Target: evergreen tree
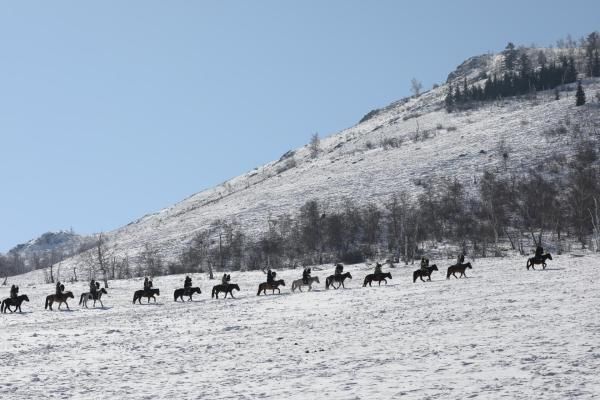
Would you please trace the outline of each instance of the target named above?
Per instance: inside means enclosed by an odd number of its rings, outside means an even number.
[[[445,107],[447,112],[452,112],[454,106],[453,89],[452,85],[449,85],[448,92],[445,99]]]
[[[514,70],[515,64],[517,57],[517,50],[515,49],[515,45],[511,42],[509,42],[506,47],[504,51],[504,65],[507,71],[511,72]]]
[[[577,79],[577,71],[575,65],[575,61],[573,57],[571,57],[573,56],[569,57],[564,77],[565,77],[565,79],[564,83],[571,83],[576,81]]]
[[[584,90],[583,89],[581,81],[579,81],[578,84],[576,94],[576,106],[580,106],[584,105],[586,101],[585,94]]]
[[[454,97],[454,104],[460,104],[463,100],[459,86],[457,86],[455,90]]]
[[[600,77],[600,52],[597,48],[594,52],[593,60],[592,61],[591,76],[594,77]]]

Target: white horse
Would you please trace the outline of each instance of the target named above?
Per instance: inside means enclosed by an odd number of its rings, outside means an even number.
[[[291,288],[294,292],[296,288],[300,291],[302,292],[302,286],[307,286],[309,287],[308,291],[312,290],[312,284],[315,282],[319,284],[320,284],[319,278],[317,276],[313,277],[310,277],[307,284],[304,283],[303,279],[299,279],[292,282],[292,286]]]
[[[102,294],[107,294],[107,292],[105,288],[101,288],[96,294],[97,298],[95,300],[92,294],[88,292],[86,293],[82,293],[80,299],[79,305],[84,305],[86,309],[87,307],[88,309],[87,303],[89,300],[93,300],[94,302],[93,306],[95,307],[96,301],[100,302],[102,308],[104,308],[103,304],[101,300]]]

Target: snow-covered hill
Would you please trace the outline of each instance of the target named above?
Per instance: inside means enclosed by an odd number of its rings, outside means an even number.
[[[524,170],[552,156],[568,156],[573,150],[573,137],[569,135],[548,135],[558,127],[577,124],[583,128],[600,122],[600,109],[597,104],[588,104],[583,107],[574,107],[574,85],[556,101],[552,92],[538,92],[535,99],[511,99],[493,102],[472,111],[448,113],[443,109],[443,101],[448,89],[447,83],[414,98],[408,98],[371,113],[357,125],[323,139],[319,155],[313,158],[308,145],[287,153],[280,159],[255,169],[208,190],[196,194],[170,207],[143,217],[105,235],[111,254],[118,257],[128,256],[134,263],[138,254],[149,244],[168,260],[174,260],[197,232],[208,227],[215,220],[235,220],[250,235],[267,230],[269,218],[296,211],[309,199],[316,198],[328,207],[335,207],[348,198],[358,203],[381,203],[403,190],[415,196],[423,190],[422,183],[445,177],[457,178],[469,189],[475,188],[476,180],[486,168]],[[483,72],[490,73],[497,70],[502,56],[485,55],[468,60],[449,76],[449,82],[461,82],[466,76],[471,84],[480,81]],[[600,89],[600,83],[597,79],[584,81],[590,100]],[[63,261],[65,271],[84,264],[82,256]]]
[[[28,284],[22,276],[14,278],[31,300],[23,306],[24,315],[0,314],[0,377],[0,397],[4,399],[112,398],[127,399],[175,398],[248,399],[467,399],[596,399],[600,391],[600,327],[599,256],[556,256],[546,271],[525,271],[524,258],[488,258],[474,261],[474,268],[467,272],[469,279],[444,279],[447,261],[431,260],[443,268],[427,283],[411,283],[413,268],[394,268],[389,286],[361,288],[363,277],[372,269],[362,265],[347,267],[354,277],[346,290],[323,290],[323,280],[333,269],[313,272],[322,282],[314,292],[290,294],[290,280],[299,278],[299,270],[278,271],[287,284],[281,295],[256,297],[256,285],[265,279],[263,272],[232,273],[232,280],[241,285],[236,300],[210,300],[210,289],[216,281],[208,281],[205,274],[193,274],[194,282],[204,292],[191,303],[173,303],[172,291],[183,284],[183,276],[156,277],[154,284],[162,290],[156,305],[131,305],[132,292],[142,287],[142,279],[111,281],[104,303],[106,309],[81,309],[71,300],[72,312],[43,311],[44,297],[53,291],[52,285]],[[66,284],[78,298],[86,283]],[[8,296],[8,288],[0,288],[0,298]]]

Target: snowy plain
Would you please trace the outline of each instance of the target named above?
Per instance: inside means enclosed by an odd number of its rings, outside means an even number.
[[[390,269],[393,278],[387,286],[362,288],[362,280],[372,269],[364,264],[345,267],[354,276],[345,290],[324,290],[324,278],[332,273],[333,266],[316,267],[312,274],[322,280],[314,292],[290,293],[291,281],[300,277],[301,270],[277,271],[286,282],[281,295],[256,296],[257,284],[266,278],[262,271],[232,273],[232,280],[242,287],[234,299],[210,299],[210,288],[218,282],[208,280],[206,274],[193,274],[194,286],[200,286],[203,292],[190,303],[173,303],[173,290],[183,284],[183,275],[156,277],[153,283],[162,290],[156,305],[131,305],[133,291],[142,287],[141,279],[110,281],[104,309],[82,309],[71,299],[71,311],[43,311],[44,297],[54,291],[50,284],[32,284],[27,276],[11,278],[32,301],[24,304],[22,314],[0,314],[0,399],[207,399],[572,399],[600,398],[600,256],[556,256],[545,271],[526,271],[523,257],[476,259],[466,279],[445,279],[445,271],[451,260],[431,260],[441,268],[428,283],[412,283],[412,273],[417,264]],[[87,288],[84,282],[65,285],[77,296]],[[8,288],[2,287],[0,297],[8,297]]]

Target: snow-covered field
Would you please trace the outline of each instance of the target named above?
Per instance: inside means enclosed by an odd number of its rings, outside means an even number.
[[[21,285],[32,301],[24,304],[24,314],[0,315],[0,399],[82,398],[91,399],[159,398],[198,399],[290,399],[446,399],[471,398],[494,399],[591,399],[600,397],[600,256],[557,256],[546,271],[526,271],[522,258],[486,259],[476,260],[468,279],[444,279],[448,260],[431,260],[443,268],[433,274],[433,282],[413,284],[411,275],[416,266],[391,269],[393,279],[387,287],[362,288],[362,279],[370,270],[365,264],[345,268],[355,276],[346,290],[324,290],[324,278],[332,272],[332,267],[312,273],[322,278],[318,291],[290,294],[291,280],[299,277],[301,271],[279,271],[287,284],[281,295],[256,297],[257,282],[264,280],[263,272],[232,273],[232,279],[242,287],[235,300],[210,300],[210,287],[215,283],[198,274],[192,277],[204,292],[191,303],[173,303],[173,288],[182,286],[183,276],[156,277],[154,284],[162,290],[157,305],[131,305],[132,293],[142,285],[141,280],[111,281],[105,309],[81,309],[71,300],[71,311],[43,311],[44,297],[54,290],[50,285]],[[66,285],[79,296],[86,284]],[[1,288],[0,295],[6,298],[9,289]]]

